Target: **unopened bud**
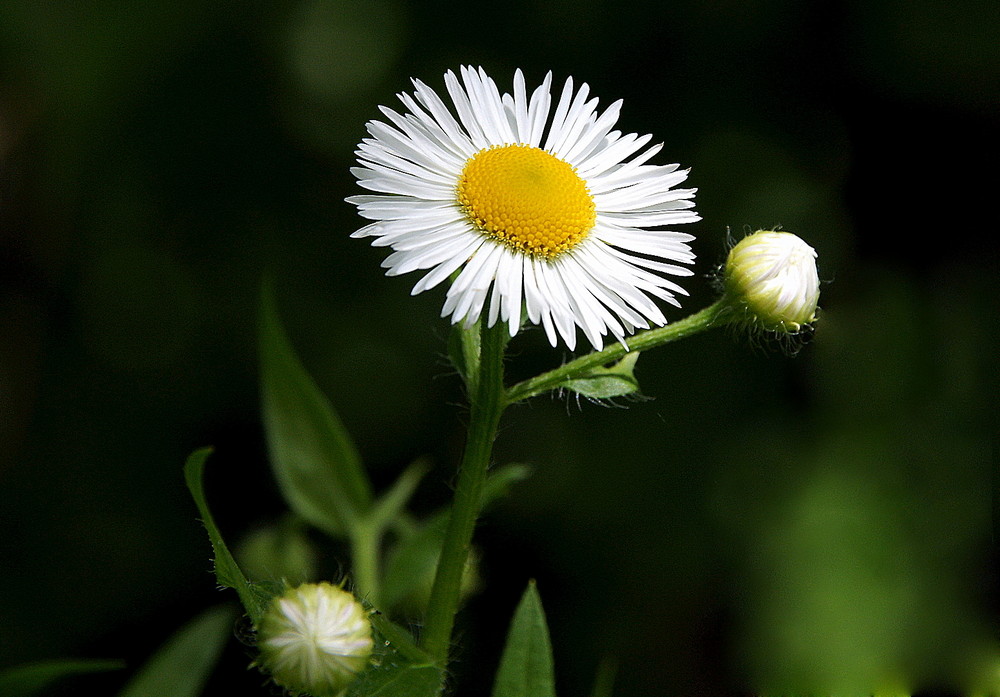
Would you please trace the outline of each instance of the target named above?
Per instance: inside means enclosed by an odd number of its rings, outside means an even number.
[[[730,250],[723,274],[725,293],[734,307],[742,310],[752,324],[768,330],[785,333],[798,332],[803,326],[815,321],[819,294],[819,280],[817,271],[815,250],[797,236],[788,232],[762,230],[747,236]]]
[[[295,694],[307,694],[313,697],[339,697],[360,671],[367,667],[373,646],[372,630],[366,611],[352,594],[334,585],[325,582],[316,584],[308,583],[290,589],[274,599],[258,626],[258,647],[261,653],[257,663],[273,677],[274,682]]]

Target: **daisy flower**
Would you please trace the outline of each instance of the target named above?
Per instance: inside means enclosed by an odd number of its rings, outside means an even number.
[[[393,250],[382,264],[390,276],[421,270],[428,272],[413,286],[413,295],[434,287],[454,275],[441,314],[469,327],[483,316],[489,327],[502,319],[513,337],[522,323],[522,310],[530,322],[541,325],[553,347],[560,337],[570,350],[575,349],[578,327],[597,350],[609,333],[622,343],[633,330],[667,323],[654,298],[676,305],[683,288],[663,275],[688,276],[694,256],[688,244],[693,236],[660,228],[700,220],[692,208],[695,189],[675,189],[688,175],[676,165],[647,165],[663,144],[644,148],[652,138],[614,130],[621,106],[620,99],[600,112],[586,82],[575,87],[572,78],[567,79],[557,99],[553,101],[551,73],[529,94],[522,71],[515,71],[513,93],[502,93],[482,68],[464,67],[443,77],[452,109],[429,86],[414,78],[414,94],[398,94],[406,113],[380,108],[390,123],[371,121],[356,154],[361,166],[351,169],[362,187],[374,193],[348,197],[370,223],[352,234]]]

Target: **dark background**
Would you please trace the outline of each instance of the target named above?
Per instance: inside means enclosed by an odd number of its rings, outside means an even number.
[[[181,464],[192,449],[213,444],[208,495],[229,540],[274,519],[284,510],[268,471],[258,413],[254,327],[259,278],[266,267],[276,272],[280,307],[297,349],[355,437],[377,484],[384,487],[413,459],[427,455],[436,466],[418,495],[424,511],[444,502],[463,436],[461,389],[442,358],[447,327],[438,317],[443,291],[408,297],[417,276],[386,279],[378,266],[385,253],[347,236],[362,223],[344,199],[357,191],[348,169],[365,124],[416,76],[440,89],[445,69],[482,64],[506,90],[517,66],[536,85],[548,70],[588,82],[604,104],[624,98],[620,127],[666,142],[657,162],[689,165],[703,222],[690,226],[699,260],[682,316],[712,301],[709,275],[724,256],[726,233],[780,226],[801,236],[819,252],[822,315],[813,341],[792,359],[777,347],[716,331],[643,355],[637,370],[647,400],[606,407],[546,396],[507,412],[496,459],[531,463],[535,474],[487,517],[478,530],[484,587],[463,616],[454,680],[463,695],[487,694],[511,611],[528,578],[536,578],[550,619],[561,695],[587,695],[599,660],[618,660],[617,695],[719,695],[791,686],[864,692],[885,688],[959,691],[1000,658],[992,493],[995,489],[996,209],[1000,65],[995,2],[907,0],[817,2],[529,0],[478,5],[384,0],[45,2],[7,0],[0,5],[0,624],[0,666],[53,657],[124,658],[136,666],[185,620],[229,595],[214,591],[208,545],[182,481]],[[527,377],[566,358],[533,329],[512,342],[511,379]],[[233,641],[209,690],[267,694],[243,647]],[[77,680],[114,692],[126,674]]]

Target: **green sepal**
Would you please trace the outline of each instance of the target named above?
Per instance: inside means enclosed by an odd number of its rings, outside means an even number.
[[[266,584],[252,583],[245,576],[225,544],[208,507],[203,488],[203,472],[206,459],[212,452],[212,448],[205,448],[194,452],[188,458],[184,468],[185,481],[200,514],[202,522],[208,534],[213,550],[214,569],[217,581],[222,586],[235,589],[254,626],[258,624],[272,599],[279,589]]]
[[[7,695],[19,697],[30,697],[63,679],[79,675],[123,669],[125,665],[124,661],[116,660],[58,659],[49,659],[16,665],[0,671],[0,695]]]
[[[444,670],[434,663],[431,657],[417,645],[410,633],[377,611],[373,611],[370,617],[374,630],[375,648],[372,658],[372,665],[360,675],[347,690],[346,697],[436,697],[441,694],[444,682]]]
[[[492,697],[555,697],[555,683],[552,650],[545,616],[535,583],[530,581],[514,615],[496,677]]]
[[[639,391],[639,385],[633,373],[640,352],[632,351],[609,367],[600,366],[591,369],[586,373],[564,382],[561,386],[588,398],[597,399],[607,399],[632,394]]]
[[[354,523],[368,512],[372,502],[371,486],[354,443],[329,401],[313,381],[297,357],[280,321],[270,284],[265,283],[262,290],[259,338],[262,410],[271,464],[283,496],[291,509],[311,524],[335,537],[345,537]]]
[[[200,694],[219,657],[227,639],[231,636],[235,614],[230,606],[217,606],[206,611],[176,632],[147,662],[118,695],[118,697],[196,697]]]

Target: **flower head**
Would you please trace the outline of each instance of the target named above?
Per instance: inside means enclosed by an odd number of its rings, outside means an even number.
[[[294,693],[306,693],[315,697],[339,697],[359,672],[367,666],[373,646],[371,626],[364,609],[352,594],[334,585],[323,582],[302,584],[275,598],[258,626],[258,644],[261,654],[257,662],[270,673],[275,682]]]
[[[819,285],[815,250],[797,236],[786,232],[761,230],[747,236],[730,250],[724,270],[725,291],[731,303],[742,309],[752,323],[765,329],[783,333],[798,332],[803,326],[815,321],[819,294]]]
[[[522,306],[530,322],[541,325],[554,346],[559,336],[570,349],[575,348],[577,326],[597,349],[609,332],[621,342],[636,329],[667,322],[653,297],[678,305],[675,296],[686,291],[662,275],[688,276],[693,258],[687,234],[654,228],[698,221],[692,209],[694,189],[673,189],[688,177],[677,165],[646,165],[662,146],[645,147],[652,137],[615,131],[621,100],[599,113],[585,82],[575,89],[572,77],[566,81],[552,110],[551,73],[529,94],[521,71],[514,74],[513,94],[503,93],[483,70],[466,67],[444,75],[454,114],[426,84],[414,79],[414,94],[399,94],[407,113],[381,108],[391,125],[376,120],[366,124],[371,137],[361,141],[357,154],[361,166],[352,169],[361,186],[375,193],[350,197],[362,216],[373,221],[352,236],[374,238],[373,244],[394,249],[383,263],[388,275],[427,270],[413,288],[413,295],[432,288],[458,272],[446,295],[442,314],[469,327],[483,316],[490,327],[502,319],[513,336],[521,325]]]

